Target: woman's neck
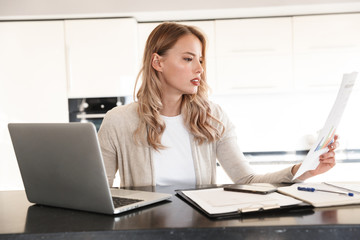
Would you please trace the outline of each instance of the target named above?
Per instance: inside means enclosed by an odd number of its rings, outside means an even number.
[[[160,111],[160,114],[164,116],[171,117],[179,115],[181,112],[181,106],[182,96],[178,96],[180,97],[167,98],[163,98],[162,101],[163,107]]]

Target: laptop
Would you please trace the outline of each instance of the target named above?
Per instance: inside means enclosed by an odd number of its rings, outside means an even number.
[[[107,179],[104,165],[95,127],[92,123],[10,123],[8,126],[27,197],[31,203],[108,214],[117,214],[158,202],[171,199],[171,194],[121,189],[110,189]]]

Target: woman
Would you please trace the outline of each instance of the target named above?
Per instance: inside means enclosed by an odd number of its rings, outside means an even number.
[[[207,99],[208,88],[206,80],[206,40],[203,34],[197,29],[193,27],[174,23],[163,23],[154,29],[148,38],[145,48],[142,67],[137,80],[142,76],[142,82],[137,94],[137,102],[114,108],[106,114],[98,134],[110,186],[113,184],[115,173],[119,168],[121,186],[134,186],[184,184],[216,184],[216,158],[218,160],[231,179],[236,183],[267,182],[290,182],[299,168],[300,164],[275,172],[262,175],[255,174],[237,145],[235,128],[221,108]],[[299,179],[304,180],[310,177],[327,171],[335,165],[335,155],[334,150],[338,144],[335,139],[334,143],[329,146],[330,151],[321,156],[319,166],[315,170],[304,173]]]

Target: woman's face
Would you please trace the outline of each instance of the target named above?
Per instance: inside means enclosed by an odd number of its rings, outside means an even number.
[[[166,52],[166,54],[160,57],[160,66],[159,77],[162,83],[163,94],[169,96],[169,94],[173,95],[194,94],[196,93],[201,82],[201,74],[204,72],[201,64],[202,60],[202,45],[199,39],[196,36],[188,34],[180,38],[173,47]]]

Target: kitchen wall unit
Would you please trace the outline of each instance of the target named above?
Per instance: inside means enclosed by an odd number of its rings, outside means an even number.
[[[83,20],[65,20],[66,60],[67,64],[68,94],[70,98],[89,97],[107,97],[128,95],[132,95],[137,72],[137,22],[133,19],[105,19]]]
[[[207,67],[207,79],[210,87],[214,87],[216,84],[215,71],[216,73],[215,56],[215,21],[183,21],[178,23],[182,24],[191,25],[199,28],[205,35],[207,39],[207,50],[206,54],[207,64],[206,69]],[[161,23],[138,23],[138,37],[139,41],[138,44],[139,50],[139,59],[143,58],[143,53],[146,41],[149,35],[154,28]],[[141,60],[139,61],[141,64]],[[140,65],[139,68],[140,70]]]
[[[64,36],[63,21],[42,21],[30,22],[0,22],[0,147],[1,151],[0,166],[0,190],[13,189],[22,189],[22,183],[7,127],[8,122],[68,122],[68,116],[66,82]]]
[[[292,17],[285,17],[283,18],[245,19],[227,20],[215,20],[216,46],[216,77],[217,81],[216,88],[218,93],[226,93],[242,89],[255,88],[286,88],[292,85]]]
[[[157,22],[153,23],[138,23],[137,27],[138,33],[138,60],[139,58],[138,65],[138,66],[139,71],[142,64],[142,62],[146,41],[152,30],[158,26],[161,22]]]
[[[139,59],[138,64],[137,66],[139,72],[140,70],[142,65],[144,50],[146,42],[146,41],[152,30],[160,24],[160,22],[157,22],[153,23],[140,23],[137,25],[138,35],[138,61]],[[141,84],[140,80],[136,86],[136,90],[138,90]]]
[[[208,37],[208,80],[213,92],[211,99],[222,106],[237,127],[237,134],[242,151],[285,151],[304,150],[310,147],[308,138],[322,127],[334,100],[343,72],[360,71],[360,14],[350,14],[221,20],[181,22],[200,27]],[[67,122],[69,114],[67,105],[68,98],[105,97],[132,95],[134,83],[139,70],[145,42],[149,34],[158,23],[138,23],[133,19],[115,18],[107,19],[27,21],[0,22],[0,190],[22,189],[22,184],[7,128],[8,122]],[[353,91],[339,130],[342,149],[360,149],[355,133],[359,132],[359,118],[357,114],[360,92],[359,87]]]
[[[300,88],[318,86],[329,86],[334,85],[339,86],[343,73],[351,72],[360,69],[360,14],[344,14],[342,15],[306,16],[293,18],[294,38],[294,75],[296,86]]]

